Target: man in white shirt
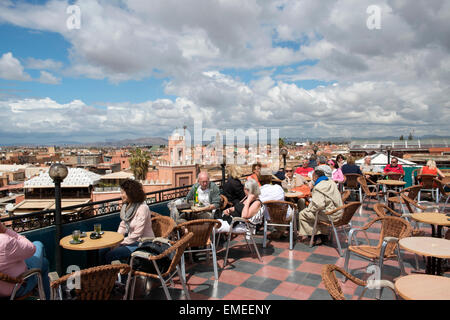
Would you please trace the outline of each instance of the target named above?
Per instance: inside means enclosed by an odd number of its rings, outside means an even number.
[[[261,170],[261,175],[260,179],[261,187],[260,189],[261,193],[259,197],[262,202],[271,201],[285,201],[285,193],[283,189],[280,185],[276,184],[271,184],[272,180],[272,172],[268,169],[265,168]],[[276,231],[273,231],[270,235],[270,239],[279,239],[283,234],[286,228],[287,227],[276,227]],[[266,207],[264,214],[265,218],[268,219],[269,217],[268,212]],[[287,215],[288,219],[292,214],[291,210],[288,210]]]

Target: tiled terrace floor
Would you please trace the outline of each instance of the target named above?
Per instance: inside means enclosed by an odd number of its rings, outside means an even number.
[[[205,261],[187,264],[187,283],[192,300],[214,300],[218,299],[233,300],[331,300],[330,296],[325,288],[320,275],[324,264],[334,264],[343,267],[345,258],[338,255],[335,242],[313,247],[297,242],[293,250],[289,250],[289,239],[269,241],[266,248],[262,248],[262,233],[255,237],[262,258],[262,262],[253,254],[249,250],[243,237],[239,236],[232,242],[233,246],[229,252],[228,263],[225,269],[222,268],[226,249],[219,246],[218,256],[219,268],[219,281],[214,280],[212,258],[208,264]],[[137,281],[135,299],[166,299],[161,287],[146,291],[144,281]],[[370,262],[352,255],[349,265],[352,274],[366,280],[371,274],[365,272]],[[371,202],[369,209],[362,212],[357,211],[352,221],[353,226],[362,226],[377,217],[371,206],[376,202]],[[383,272],[383,279],[393,280],[401,275],[397,260],[386,262]],[[348,280],[342,287],[347,299],[357,299],[362,289]],[[168,287],[173,299],[185,299],[178,277],[174,279],[174,286]],[[411,274],[414,269],[415,263],[414,255],[402,250],[406,273]],[[380,225],[374,225],[369,231],[368,236],[372,245],[378,243]],[[387,288],[383,293],[382,300],[393,300],[393,294]],[[346,237],[343,232],[339,233],[345,256],[346,242]],[[424,272],[425,261],[419,256],[419,272]],[[431,227],[427,225],[421,225],[427,236],[431,236]],[[366,291],[365,298],[375,298],[375,291]],[[446,272],[444,276],[450,277],[450,272]],[[361,241],[366,241],[361,232]]]

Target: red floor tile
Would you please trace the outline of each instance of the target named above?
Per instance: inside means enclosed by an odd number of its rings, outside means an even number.
[[[337,250],[337,244],[336,246],[335,241],[333,241],[333,247],[329,246],[322,245],[317,247],[314,252],[314,253],[319,254],[331,256],[335,257],[339,256],[339,254]],[[346,242],[341,241],[341,246]],[[336,247],[334,247],[335,245]]]
[[[286,250],[279,254],[279,257],[290,259],[300,260],[303,261],[307,259],[311,254],[310,252],[306,252],[293,250]]]
[[[223,270],[219,275],[219,281],[222,282],[233,285],[238,286],[240,285],[253,275],[250,274],[241,272],[233,270]]]
[[[272,291],[273,294],[282,296],[286,297],[290,297],[296,290],[298,286],[299,285],[294,283],[288,282],[282,282],[277,288]]]
[[[301,300],[307,300],[316,289],[315,287],[300,285],[298,285],[296,289],[292,294],[291,292],[290,298]]]
[[[305,273],[321,274],[323,268],[323,264],[312,263],[310,262],[305,261],[301,263],[301,264],[296,270],[296,271],[307,272]]]
[[[292,273],[292,271],[287,269],[271,266],[263,266],[255,275],[263,277],[270,278],[278,280],[283,281]]]
[[[254,300],[262,300],[266,298],[269,294],[270,293],[255,290],[243,287],[238,287],[234,289],[228,294],[232,294],[236,295],[250,298]]]

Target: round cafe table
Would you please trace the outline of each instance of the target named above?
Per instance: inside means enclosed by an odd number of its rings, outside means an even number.
[[[285,194],[285,198],[295,198],[302,197],[304,194],[301,192],[286,192]]]
[[[400,240],[399,244],[401,248],[416,254],[428,257],[427,258],[427,262],[426,271],[427,274],[440,275],[442,274],[441,267],[441,259],[445,259],[450,258],[450,240],[430,237],[408,237]],[[439,257],[438,261],[435,260]]]
[[[60,244],[63,248],[68,250],[83,251],[88,251],[88,266],[94,266],[99,264],[99,249],[113,247],[119,244],[123,241],[124,237],[121,233],[109,231],[104,231],[104,233],[100,239],[91,239],[89,235],[93,232],[86,232],[86,237],[81,238],[83,241],[83,243],[77,244],[71,244],[70,242],[72,239],[72,235],[68,235],[60,240]]]
[[[385,202],[387,202],[387,187],[397,187],[401,189],[406,183],[405,181],[397,180],[379,180],[378,179],[377,184],[381,184],[383,188],[383,193],[385,196]]]
[[[415,213],[411,215],[411,218],[416,221],[428,224],[430,224],[432,228],[432,237],[442,238],[442,227],[446,226],[450,228],[450,224],[449,217],[444,214],[446,213],[432,212],[423,212],[419,213]],[[437,226],[437,232],[435,232],[435,226]]]
[[[416,275],[409,275],[398,278],[395,282],[395,288],[397,293],[405,300],[450,300],[450,278],[430,275],[414,274]]]

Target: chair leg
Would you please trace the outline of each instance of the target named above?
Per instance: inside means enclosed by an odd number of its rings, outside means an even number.
[[[135,287],[137,278],[135,275],[133,278],[133,280],[131,288],[130,296],[130,300],[134,300]]]
[[[185,262],[184,254],[183,252],[181,259],[180,264],[181,262],[181,272],[183,280],[186,281],[186,277]]]
[[[383,257],[380,256],[379,261],[379,275],[380,279],[375,279],[377,280],[381,280],[382,276],[383,267],[384,265],[384,261]],[[377,294],[376,299],[378,299],[378,301],[381,297],[382,292],[382,288],[377,290]]]
[[[262,263],[262,259],[261,257],[255,241],[252,234],[250,234],[250,238],[253,243],[255,251],[256,251],[258,258]]]
[[[398,243],[397,245],[397,256],[402,275],[406,275],[406,271],[405,270],[403,260],[402,258],[400,249]]]
[[[345,255],[344,269],[348,274],[349,272],[349,263],[351,251],[348,248]],[[344,282],[346,282],[347,278],[345,276],[344,278]]]
[[[128,274],[125,290],[125,294],[124,295],[123,300],[127,300],[129,297],[129,295],[131,300],[130,288],[131,280],[132,276],[132,272],[131,270]]]
[[[229,250],[229,247],[231,239],[231,230],[228,235],[227,245],[226,249],[226,253],[224,261],[224,269],[227,263],[228,254]]]
[[[289,249],[292,250],[293,248],[293,239],[294,223],[293,221],[294,217],[292,217],[290,223],[289,230],[289,234],[290,240]]]
[[[217,281],[219,277],[218,276],[218,270],[217,259],[216,254],[215,247],[212,243],[211,245],[211,249],[213,258],[214,272],[215,278]]]
[[[416,254],[414,254],[415,260],[416,270],[419,270],[419,266],[418,255]]]
[[[315,235],[317,231],[318,215],[315,216],[315,221],[312,234],[311,237],[310,243],[309,246],[311,247],[313,246],[314,238]]]
[[[268,220],[264,219],[264,228],[263,243],[263,248],[266,248],[267,234],[267,221]]]
[[[336,228],[335,227],[333,222],[331,221],[333,231],[335,239],[336,239],[336,241],[338,248],[338,252],[341,257],[342,257],[343,254],[341,246],[337,232]]]
[[[188,288],[187,289],[186,283],[183,279],[181,275],[180,269],[178,265],[177,267],[177,272],[185,294],[188,300],[191,300]]]

